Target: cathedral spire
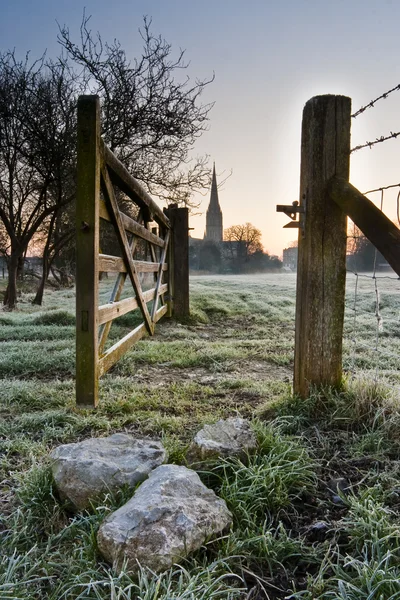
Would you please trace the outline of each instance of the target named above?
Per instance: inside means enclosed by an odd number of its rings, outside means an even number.
[[[210,203],[209,208],[218,209],[220,210],[220,208],[218,196],[218,190],[216,176],[215,166],[215,162],[214,161],[213,168],[212,181],[211,190]]]
[[[215,163],[214,161],[213,168],[210,201],[207,211],[206,218],[206,229],[204,239],[210,241],[219,242],[223,240],[222,213],[219,202],[217,181],[216,176]]]

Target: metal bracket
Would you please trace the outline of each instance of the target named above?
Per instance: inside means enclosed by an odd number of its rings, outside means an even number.
[[[304,231],[304,224],[303,220],[297,220],[297,214],[304,214],[305,210],[303,206],[300,206],[298,201],[294,201],[291,205],[276,205],[276,212],[282,212],[292,219],[292,221],[285,225],[283,228],[300,228]]]
[[[303,228],[303,224],[298,221],[292,221],[287,224],[282,227],[284,228]]]
[[[291,205],[277,205],[276,207],[276,211],[285,213],[288,216],[293,220],[297,219],[296,218],[296,214],[299,213],[304,213],[304,207],[300,206],[298,201],[294,201]]]

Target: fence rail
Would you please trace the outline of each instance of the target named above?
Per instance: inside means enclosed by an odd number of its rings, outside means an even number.
[[[100,102],[97,96],[80,96],[78,104],[78,174],[76,220],[76,323],[76,400],[78,405],[95,407],[98,402],[98,379],[112,367],[130,347],[144,336],[154,334],[156,323],[165,315],[183,317],[189,313],[188,260],[188,209],[172,205],[164,212],[105,144],[100,135]],[[133,310],[140,310],[143,322],[110,347],[105,349],[113,320]],[[121,256],[100,253],[100,222],[111,222],[118,243]],[[118,273],[114,287],[108,302],[99,307],[99,276],[101,272]],[[137,208],[137,216],[128,215],[120,209],[114,186],[126,195]],[[142,290],[141,273],[153,273],[154,287],[149,290]],[[138,260],[137,253],[139,242],[146,247],[151,260]],[[133,293],[130,297],[121,299],[127,279],[130,283]]]

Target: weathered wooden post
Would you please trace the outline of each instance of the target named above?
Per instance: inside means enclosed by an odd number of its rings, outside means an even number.
[[[167,215],[171,223],[171,232],[170,251],[168,260],[170,272],[170,277],[169,281],[172,286],[169,293],[171,298],[172,306],[172,310],[167,315],[177,317],[178,319],[188,317],[190,312],[189,305],[189,225],[188,207],[178,208],[175,204],[168,207]]]
[[[76,401],[78,406],[95,407],[98,401],[98,293],[99,215],[100,171],[100,104],[97,96],[81,96],[78,101],[77,180],[76,221]]]
[[[304,107],[302,127],[300,191],[300,206],[305,209],[300,218],[298,257],[296,315],[294,384],[294,392],[302,397],[307,397],[311,386],[340,386],[342,378],[342,342],[345,298],[347,217],[329,197],[326,184],[334,175],[349,181],[351,99],[343,96],[326,95],[311,98]]]

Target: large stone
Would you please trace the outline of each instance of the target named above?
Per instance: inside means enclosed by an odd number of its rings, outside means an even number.
[[[107,518],[100,527],[97,539],[100,552],[119,571],[123,568],[136,572],[139,564],[156,572],[163,571],[201,547],[204,542],[219,534],[231,525],[232,518],[224,500],[218,498],[214,492],[206,487],[195,472],[182,466],[172,465],[163,465],[154,470],[149,477],[136,491],[130,501]]]
[[[52,469],[55,482],[62,497],[66,498],[79,510],[89,507],[91,500],[108,491],[115,491],[123,486],[127,486],[133,489],[140,482],[147,478],[149,472],[163,463],[166,457],[166,451],[160,442],[147,439],[142,439],[126,434],[118,433],[109,437],[103,438],[92,438],[81,442],[59,446],[50,454],[53,461]]]
[[[241,418],[236,418],[232,417],[225,420],[220,420],[213,424],[204,426],[196,435],[188,450],[186,458],[189,464],[193,465],[198,462],[212,460],[219,457],[240,456],[245,458],[246,454],[254,451],[257,447],[257,441],[248,421]]]

